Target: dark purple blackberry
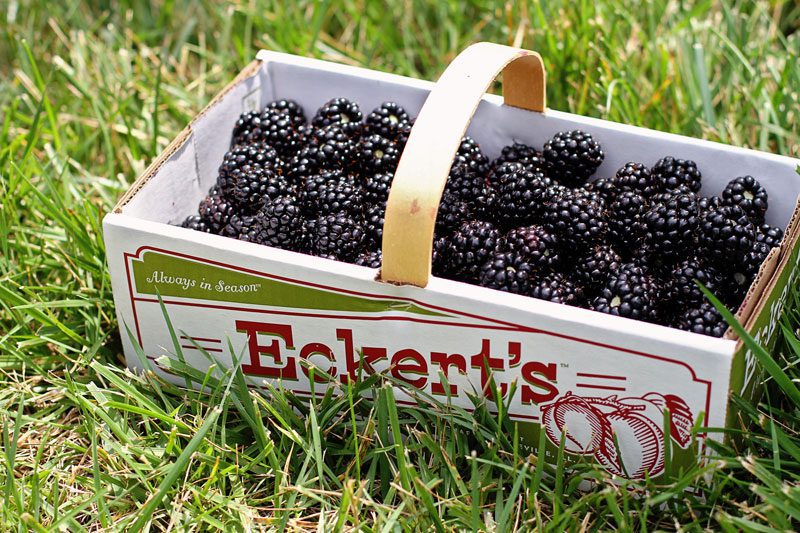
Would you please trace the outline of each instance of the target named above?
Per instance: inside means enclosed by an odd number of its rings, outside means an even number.
[[[658,184],[652,175],[650,170],[643,164],[635,162],[628,162],[618,170],[612,180],[617,190],[623,191],[628,190],[637,192],[646,197],[652,196],[656,192]]]
[[[374,250],[360,254],[353,263],[357,265],[375,269],[381,268],[382,264],[382,255],[381,250]]]
[[[660,318],[661,296],[662,291],[656,279],[634,263],[628,263],[621,266],[616,274],[611,276],[592,305],[593,309],[600,312],[650,322],[658,323]]]
[[[266,109],[274,112],[287,114],[294,120],[299,123],[305,124],[307,121],[305,112],[301,105],[295,101],[290,99],[281,99],[269,103],[265,108]]]
[[[622,191],[607,207],[608,235],[610,240],[622,250],[632,251],[638,248],[644,235],[645,228],[643,220],[648,208],[648,203],[644,196],[635,190]]]
[[[697,230],[698,244],[705,257],[723,266],[732,263],[739,263],[747,253],[751,250],[756,239],[756,228],[739,206],[722,206],[717,208],[706,211],[701,218]]]
[[[259,113],[254,112],[243,114],[235,125],[232,144],[263,142],[277,150],[284,157],[288,157],[299,149],[304,142],[308,128],[303,114],[290,111],[290,107],[268,107]]]
[[[258,210],[267,200],[284,195],[290,195],[294,193],[293,189],[282,175],[264,167],[243,167],[228,174],[225,181],[228,187],[226,195],[234,204],[238,210],[245,214],[251,214]]]
[[[360,139],[358,146],[358,152],[359,166],[363,176],[371,176],[377,173],[386,173],[393,174],[396,169],[402,150],[396,141],[377,134],[373,134]]]
[[[346,262],[353,262],[364,250],[365,231],[361,221],[350,217],[343,213],[322,215],[312,223],[313,232],[311,236],[311,251],[313,255],[331,258]]]
[[[235,172],[247,168],[265,168],[277,173],[283,173],[284,163],[275,149],[262,142],[254,142],[256,143],[234,145],[225,155],[218,171],[217,183],[225,195],[231,195],[234,187],[234,182],[231,178]]]
[[[383,137],[392,139],[401,134],[406,134],[411,124],[411,120],[407,112],[398,104],[394,102],[384,102],[382,105],[372,111],[366,118],[366,125],[367,131],[371,134],[378,134]]]
[[[267,201],[257,213],[245,221],[244,227],[239,230],[238,239],[246,241],[292,251],[304,251],[306,234],[305,219],[297,201],[294,197],[282,196]]]
[[[516,294],[527,294],[530,289],[530,284],[534,275],[531,265],[523,258],[520,253],[496,253],[482,266],[479,277],[479,282],[481,286],[493,289]]]
[[[737,264],[732,265],[727,271],[732,273],[732,282],[739,287],[732,292],[743,295],[755,279],[762,265],[766,260],[771,250],[767,244],[756,242]]]
[[[180,227],[191,229],[197,231],[203,232],[210,233],[211,231],[207,224],[200,216],[196,215],[190,215],[185,219],[181,222]]]
[[[432,249],[432,272],[434,276],[451,279],[455,276],[449,271],[449,259],[452,247],[449,237],[435,237]]]
[[[337,124],[322,129],[314,130],[310,136],[308,144],[301,149],[291,160],[288,166],[289,176],[294,179],[301,179],[306,176],[316,173],[324,169],[339,169],[348,170],[355,169],[358,158],[358,147],[356,142],[352,139]]]
[[[451,276],[462,281],[477,282],[483,266],[495,252],[500,234],[492,223],[481,221],[469,221],[464,223],[454,232],[450,241],[450,249],[446,259],[447,263],[445,270]]]
[[[754,178],[748,175],[736,178],[730,181],[722,193],[722,201],[724,205],[731,205],[740,207],[750,220],[757,225],[763,224],[765,215],[768,208],[768,196],[766,191],[762,185]]]
[[[513,253],[518,255],[536,271],[548,271],[557,267],[562,262],[557,238],[543,228],[535,225],[513,229],[500,239],[498,246],[498,250],[505,253]]]
[[[520,163],[533,172],[546,172],[547,164],[541,151],[538,150],[533,147],[517,142],[512,143],[514,144],[503,147],[500,155],[492,163],[492,168],[496,169],[505,163]]]
[[[385,212],[385,207],[378,205],[368,207],[365,213],[365,231],[366,233],[365,244],[368,249],[375,250],[379,249],[382,244],[382,240]]]
[[[512,227],[531,223],[536,221],[545,208],[546,192],[552,182],[541,172],[535,172],[521,163],[502,163],[491,175],[491,187],[496,192],[494,216],[498,223],[504,227]]]
[[[543,214],[544,226],[561,239],[563,246],[583,248],[587,247],[603,237],[607,228],[603,207],[601,203],[590,198],[587,192],[580,189],[564,191],[548,205]]]
[[[582,289],[559,272],[551,272],[544,277],[533,284],[529,295],[534,298],[572,306],[581,306],[584,302],[584,297]]]
[[[692,193],[674,194],[670,199],[662,203],[652,204],[642,219],[644,230],[644,243],[654,250],[666,260],[683,256],[689,250],[693,250],[695,245],[695,234],[698,224],[698,208],[696,196]]]
[[[320,108],[312,120],[312,125],[316,128],[324,128],[331,125],[336,125],[345,133],[351,137],[357,137],[361,132],[363,126],[362,122],[363,116],[362,112],[357,104],[345,98],[340,97],[330,100]]]
[[[594,139],[591,134],[578,130],[558,133],[544,144],[543,155],[550,167],[550,177],[568,186],[581,186],[592,176],[604,159],[604,154],[600,146]]]
[[[766,244],[769,248],[773,248],[779,246],[783,238],[784,234],[783,230],[778,227],[770,226],[769,224],[763,223],[758,229],[756,236],[757,243],[758,242]]]
[[[712,266],[706,265],[696,256],[683,261],[674,268],[666,281],[664,294],[665,298],[665,305],[675,312],[701,304],[706,299],[696,282],[700,283],[713,293],[720,296],[723,290],[724,281],[720,272]]]
[[[609,278],[618,271],[623,260],[610,244],[599,243],[595,245],[585,253],[575,258],[573,267],[575,279],[584,286],[587,290],[594,291],[605,285]]]
[[[488,173],[489,167],[489,160],[483,153],[478,143],[471,137],[465,135],[462,140],[453,162],[453,167],[464,165],[470,170],[478,173],[482,177]]]
[[[605,204],[609,204],[614,201],[619,191],[613,178],[599,178],[585,185],[586,190],[600,195],[603,199]]]
[[[698,197],[698,207],[700,210],[701,214],[706,211],[720,207],[722,205],[722,201],[720,197],[716,196],[709,197]]]
[[[357,216],[363,212],[363,200],[360,187],[352,175],[346,174],[339,170],[323,170],[318,174],[308,176],[303,183],[302,196],[302,203],[307,213],[312,217],[337,212],[345,212],[353,216]]]
[[[375,205],[385,205],[388,199],[389,192],[393,178],[393,174],[389,173],[378,173],[366,176],[364,183],[364,200],[368,203]]]
[[[443,236],[448,234],[455,230],[464,222],[472,218],[473,215],[471,206],[466,202],[447,190],[445,190],[442,197],[437,214],[435,231],[437,236]]]
[[[652,167],[651,172],[659,190],[666,191],[675,189],[680,186],[686,186],[693,192],[697,193],[700,189],[702,176],[694,161],[674,158],[669,156],[661,159]]]
[[[729,327],[721,315],[713,305],[709,302],[704,302],[695,307],[691,308],[685,311],[681,317],[679,317],[674,326],[679,329],[713,337],[721,338]]]
[[[452,167],[446,184],[445,191],[467,203],[477,218],[489,220],[494,218],[495,192],[489,185],[484,175],[473,169],[466,163],[460,163]]]
[[[222,195],[221,191],[217,186],[213,187],[208,196],[201,201],[198,209],[199,215],[211,233],[220,234],[228,222],[231,216],[234,212],[234,208],[232,203]]]
[[[239,239],[241,235],[248,233],[253,225],[254,221],[254,215],[243,215],[235,212],[228,220],[228,222],[224,227],[221,234],[227,237],[235,239]],[[246,241],[250,239],[242,239]]]

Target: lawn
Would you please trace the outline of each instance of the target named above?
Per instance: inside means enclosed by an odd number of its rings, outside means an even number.
[[[549,70],[548,104],[551,108],[795,156],[800,152],[800,7],[791,1],[565,0],[498,2],[332,0],[315,2],[118,1],[0,1],[0,381],[0,530],[149,530],[226,529],[507,530],[516,527],[550,529],[797,529],[800,518],[800,374],[800,288],[795,288],[782,321],[784,335],[766,359],[777,361],[760,405],[736,401],[742,413],[735,447],[719,446],[706,464],[669,479],[617,484],[600,467],[552,468],[519,451],[512,422],[479,406],[474,416],[432,407],[397,408],[391,389],[372,379],[350,389],[345,397],[307,401],[279,391],[267,396],[247,392],[233,376],[198,394],[124,369],[100,226],[103,216],[123,191],[215,93],[263,47],[434,80],[456,53],[473,41],[486,40],[538,50]],[[577,490],[587,480],[593,490]]]

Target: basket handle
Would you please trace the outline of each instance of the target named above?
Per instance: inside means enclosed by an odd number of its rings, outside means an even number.
[[[455,154],[481,99],[492,82],[502,71],[504,104],[543,113],[546,107],[545,87],[546,75],[541,57],[535,52],[481,41],[468,47],[452,61],[431,91],[414,124],[394,176],[386,208],[382,247],[383,261],[379,280],[388,283],[426,287],[431,273],[432,244],[436,215]]]

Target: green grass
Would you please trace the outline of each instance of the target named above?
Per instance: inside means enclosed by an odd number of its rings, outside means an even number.
[[[783,320],[784,334],[773,353],[760,354],[772,369],[763,402],[755,406],[734,398],[743,414],[738,448],[719,447],[709,464],[668,480],[615,484],[602,470],[587,464],[565,473],[519,452],[512,422],[480,406],[474,415],[439,405],[397,408],[385,379],[376,376],[337,395],[310,401],[277,390],[268,396],[249,393],[239,372],[194,376],[173,359],[174,372],[208,384],[207,392],[194,392],[124,370],[100,227],[102,216],[129,184],[188,121],[261,47],[326,58],[424,78],[435,78],[458,51],[477,39],[513,44],[541,51],[549,72],[548,103],[553,108],[797,156],[800,143],[799,11],[792,1],[562,0],[517,2],[395,1],[243,2],[223,6],[211,1],[52,2],[7,0],[0,4],[0,473],[0,530],[192,529],[364,529],[373,531],[538,528],[552,530],[593,528],[652,529],[797,530],[800,513],[800,406],[795,385],[800,377],[800,288],[793,292]],[[585,479],[597,484],[587,493],[576,488]]]

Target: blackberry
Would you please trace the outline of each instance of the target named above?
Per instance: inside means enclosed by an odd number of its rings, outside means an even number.
[[[637,192],[646,197],[652,196],[655,192],[657,188],[657,182],[653,177],[650,170],[644,164],[633,162],[628,162],[616,172],[615,176],[611,179],[617,190],[629,190]]]
[[[400,105],[394,102],[384,102],[382,105],[372,111],[366,118],[366,127],[368,132],[372,134],[378,134],[386,138],[394,138],[400,134],[404,134],[409,129],[411,122],[409,115]]]
[[[683,261],[672,270],[666,282],[664,294],[666,305],[676,312],[689,307],[697,306],[707,300],[695,282],[700,283],[713,293],[719,296],[723,288],[723,276],[713,267],[705,264],[696,256]]]
[[[275,112],[288,114],[293,119],[297,122],[305,124],[307,121],[305,112],[301,105],[295,101],[290,99],[281,99],[269,103],[266,107],[266,109]]]
[[[747,252],[739,262],[728,267],[725,281],[724,294],[722,298],[725,304],[735,308],[739,307],[756,277],[761,266],[766,259],[771,249],[767,244],[756,242],[751,250]]]
[[[722,199],[718,196],[713,196],[709,197],[698,197],[698,207],[700,210],[701,214],[706,211],[720,207],[722,204]]]
[[[432,274],[439,277],[448,278],[454,277],[449,270],[449,259],[452,247],[451,243],[448,237],[435,237],[432,249]]]
[[[365,213],[365,233],[366,231],[365,243],[368,249],[375,250],[379,249],[382,243],[382,235],[384,223],[385,207],[377,205],[367,209]]]
[[[479,282],[481,286],[493,289],[516,294],[528,294],[534,273],[530,265],[520,253],[496,253],[482,266],[479,277]]]
[[[482,176],[488,173],[489,165],[489,160],[483,153],[478,143],[470,136],[463,137],[453,162],[453,167],[461,165],[465,165],[470,170],[477,173]]]
[[[513,229],[500,239],[497,249],[505,253],[513,253],[518,255],[536,271],[548,271],[557,267],[561,261],[561,255],[559,251],[558,240],[544,228],[534,225]]]
[[[723,265],[730,263],[739,263],[752,248],[756,238],[756,228],[740,207],[733,205],[709,209],[701,217],[698,228],[698,244],[705,256]]]
[[[610,244],[599,243],[595,245],[583,255],[577,257],[574,263],[574,276],[582,285],[591,291],[596,290],[605,285],[608,279],[618,271],[623,260]]]
[[[728,327],[722,316],[710,302],[703,302],[699,306],[688,309],[679,320],[674,325],[679,329],[718,338],[723,336]]]
[[[448,275],[460,280],[470,282],[477,282],[483,266],[495,252],[500,234],[492,223],[474,220],[463,223],[450,239],[450,248],[445,258],[446,263],[445,270]]]
[[[393,173],[396,169],[402,150],[398,148],[397,142],[393,140],[377,134],[374,134],[361,138],[358,145],[358,153],[359,165],[363,176],[369,176],[379,173]]]
[[[221,234],[234,211],[233,205],[222,194],[220,189],[217,186],[213,187],[208,196],[201,201],[198,210],[200,217],[208,229],[210,233]]]
[[[613,202],[619,192],[617,188],[615,180],[612,178],[599,178],[585,185],[585,190],[598,194],[607,205]]]
[[[345,98],[333,98],[323,105],[317,112],[312,121],[312,125],[316,128],[324,128],[331,125],[336,125],[346,134],[351,137],[357,137],[361,131],[363,114],[357,104]]]
[[[306,212],[313,216],[339,212],[345,212],[353,216],[357,216],[362,212],[363,202],[360,188],[353,177],[338,170],[323,170],[318,174],[307,177],[303,184],[302,197],[302,202]]]
[[[282,173],[284,164],[275,149],[262,142],[254,142],[256,143],[234,145],[225,155],[218,171],[217,185],[221,187],[224,194],[231,195],[234,185],[233,174],[246,168],[266,168],[278,173]]]
[[[323,169],[353,169],[357,160],[357,144],[337,124],[312,132],[309,142],[292,159],[289,164],[289,175],[295,179],[300,179],[305,176],[318,172]]]
[[[375,269],[381,268],[382,264],[382,254],[380,250],[374,250],[360,254],[353,263],[357,265]]]
[[[222,230],[221,234],[227,237],[235,239],[240,239],[241,236],[249,232],[254,223],[254,215],[244,215],[237,213],[232,214],[227,223]],[[246,238],[244,240],[251,240]]]
[[[751,221],[758,225],[763,224],[766,212],[768,208],[768,196],[766,190],[756,179],[748,175],[732,179],[722,192],[722,201],[724,205],[730,205],[740,207]]]
[[[529,295],[534,298],[572,306],[579,306],[583,304],[584,298],[582,289],[559,272],[551,272],[537,282],[533,284]]]
[[[291,105],[287,107],[268,107],[259,113],[250,112],[242,115],[235,125],[232,144],[263,142],[272,147],[285,157],[289,156],[298,150],[305,141],[306,135],[308,130],[304,115],[291,111]]]
[[[533,172],[545,172],[547,168],[547,164],[541,151],[538,150],[533,147],[517,142],[512,143],[514,144],[503,147],[500,155],[492,162],[492,168],[496,169],[505,163],[520,163]]]
[[[779,246],[783,238],[784,234],[783,230],[778,227],[774,227],[764,223],[758,229],[756,236],[757,242],[766,244],[768,247],[773,248]]]
[[[452,167],[444,190],[470,205],[470,210],[479,218],[489,220],[495,212],[493,208],[495,201],[495,193],[489,185],[483,174],[473,169],[467,164],[462,162]]]
[[[545,208],[546,190],[552,182],[540,171],[535,172],[530,170],[521,163],[511,163],[502,163],[492,174],[492,187],[496,193],[496,205],[495,216],[498,223],[506,228],[534,222]]]
[[[464,222],[472,217],[472,209],[468,203],[449,191],[445,190],[441,199],[437,213],[435,229],[437,236],[441,236],[446,235],[456,229]]]
[[[346,262],[353,262],[363,251],[365,236],[363,224],[359,219],[355,219],[343,213],[322,215],[312,223],[313,232],[311,236],[311,251],[313,255],[326,257]]]
[[[302,211],[295,198],[286,196],[281,196],[266,202],[258,212],[244,222],[249,222],[240,231],[238,239],[287,250],[298,251],[304,251],[305,227],[305,221]]]
[[[661,295],[661,289],[656,279],[639,266],[633,263],[627,263],[620,266],[619,271],[610,277],[592,304],[593,309],[600,312],[650,322],[658,322],[660,317]]]
[[[681,159],[677,159],[671,156],[668,156],[661,159],[652,167],[651,172],[658,188],[663,191],[673,190],[680,186],[686,186],[691,191],[696,193],[700,190],[702,176],[694,161]]]
[[[393,178],[393,173],[376,173],[366,177],[364,181],[364,198],[366,202],[375,205],[385,205],[388,199],[389,192]]]
[[[642,220],[644,227],[644,243],[661,255],[665,259],[677,258],[694,247],[695,232],[698,224],[698,209],[696,196],[692,193],[682,193],[674,195],[665,202],[652,205],[644,215]]]
[[[273,172],[270,168],[256,167],[245,167],[233,171],[226,178],[225,182],[228,188],[226,194],[239,210],[246,214],[254,213],[268,200],[282,195],[293,194],[293,190],[286,179],[280,174]]]
[[[648,204],[645,198],[639,192],[628,190],[620,193],[608,206],[607,212],[608,222],[608,233],[609,239],[622,249],[628,251],[637,249],[644,235],[645,228],[643,220],[648,208]]]
[[[196,215],[190,215],[185,219],[181,222],[180,227],[191,229],[197,231],[209,233],[211,232],[210,229],[204,220],[200,216]]]
[[[550,167],[550,177],[568,186],[579,186],[584,184],[600,165],[604,158],[604,154],[600,146],[594,139],[591,134],[578,130],[558,133],[544,144],[543,155]]]
[[[566,190],[557,196],[543,213],[544,226],[561,239],[564,246],[574,246],[580,248],[585,248],[603,237],[606,231],[606,223],[602,204],[587,196],[587,191],[577,190]]]

